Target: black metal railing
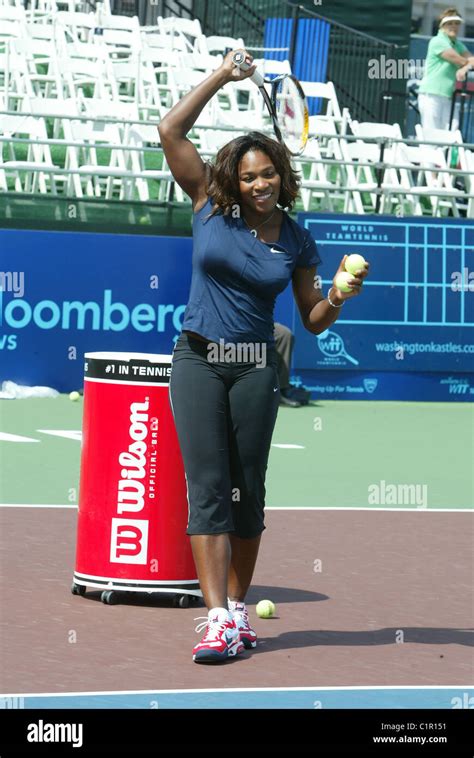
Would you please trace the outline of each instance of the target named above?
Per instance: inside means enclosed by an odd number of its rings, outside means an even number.
[[[378,76],[369,77],[371,62],[385,60],[397,60],[408,52],[408,47],[403,47],[376,38],[325,17],[295,2],[288,0],[210,0],[194,0],[188,12],[200,20],[205,35],[217,34],[233,37],[242,37],[250,50],[263,47],[265,21],[269,18],[293,18],[293,30],[288,57],[293,66],[296,50],[297,29],[300,19],[315,18],[329,24],[330,32],[327,71],[327,79],[334,83],[341,108],[348,107],[352,118],[362,121],[382,121],[399,122],[403,129],[407,107],[406,98],[406,81],[398,79],[388,79],[384,77],[383,65],[379,65]],[[166,11],[170,0],[165,0],[162,7]]]
[[[330,21],[330,31],[327,73],[327,79],[334,83],[341,107],[349,108],[352,118],[362,121],[378,121],[382,120],[384,102],[383,97],[384,93],[392,91],[391,81],[378,77],[369,78],[371,61],[379,61],[384,54],[387,59],[393,59],[396,53],[395,45],[376,39]]]
[[[203,30],[206,35],[219,35],[237,38],[242,37],[248,47],[263,45],[265,19],[275,17],[288,17],[293,12],[288,3],[284,0],[193,0],[193,11],[195,15],[201,22]]]
[[[330,31],[326,79],[334,83],[341,108],[347,107],[353,119],[361,121],[378,121],[399,122],[403,130],[408,105],[407,101],[406,82],[403,78],[385,78],[382,64],[376,77],[369,76],[371,62],[386,60],[397,61],[408,54],[408,46],[401,46],[386,42],[327,18],[296,2],[289,0],[193,0],[187,3],[182,0],[111,0],[112,13],[124,15],[137,15],[142,25],[155,25],[157,17],[178,16],[184,18],[199,19],[204,35],[218,35],[244,39],[246,45],[251,51],[263,48],[265,27],[265,21],[270,18],[293,18],[293,29],[288,56],[292,66],[297,53],[296,44],[298,23],[302,19],[315,18],[329,24]],[[89,9],[94,10],[99,0],[83,0]],[[26,7],[30,0],[24,0]]]

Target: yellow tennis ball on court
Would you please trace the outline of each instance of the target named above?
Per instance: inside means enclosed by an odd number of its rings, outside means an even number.
[[[343,292],[352,292],[354,287],[349,286],[348,282],[353,279],[353,275],[346,272],[342,272],[337,275],[335,282],[335,286]]]
[[[69,398],[71,401],[75,401],[79,400],[80,397],[79,392],[75,391],[73,391],[69,394]]]
[[[276,610],[276,606],[272,601],[268,600],[262,600],[257,603],[256,607],[256,611],[257,615],[261,618],[271,618],[275,614]]]
[[[355,275],[358,271],[363,270],[366,263],[365,259],[361,255],[357,254],[350,254],[347,258],[345,262],[345,268],[348,273]]]

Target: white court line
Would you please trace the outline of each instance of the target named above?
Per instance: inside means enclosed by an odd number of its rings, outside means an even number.
[[[81,442],[82,440],[82,430],[64,430],[42,429],[37,429],[36,431],[41,433],[73,440]]]
[[[271,446],[276,448],[283,449],[305,449],[305,446],[300,445],[296,444],[282,443],[272,443]]]
[[[34,442],[39,442],[39,440],[32,438],[27,437],[8,433],[4,432],[0,432],[0,441],[13,442],[17,443]]]
[[[431,508],[411,506],[402,508],[371,507],[339,507],[335,506],[321,507],[316,506],[312,507],[270,507],[265,507],[265,511],[359,511],[382,512],[402,512],[411,513],[419,511],[435,513],[440,513],[444,512],[451,513],[469,513],[473,512],[474,508],[469,507],[463,508]],[[78,508],[77,504],[68,505],[60,504],[32,504],[28,503],[24,504],[14,503],[15,504],[0,503],[0,508],[63,508],[67,509]]]
[[[456,685],[386,685],[380,686],[374,685],[352,686],[320,686],[316,685],[311,687],[274,687],[240,688],[174,689],[99,691],[87,691],[40,693],[0,693],[0,697],[16,697],[54,697],[77,696],[122,695],[175,694],[198,693],[256,692],[275,692],[334,691],[344,691],[359,690],[363,691],[382,690],[419,690],[472,689],[474,685],[466,684],[458,684]]]

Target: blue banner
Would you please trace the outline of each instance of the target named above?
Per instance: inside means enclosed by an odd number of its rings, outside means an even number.
[[[309,386],[317,397],[392,399],[472,400],[474,395],[472,326],[474,321],[474,223],[459,219],[406,219],[308,214],[300,214],[298,221],[312,232],[324,261],[319,270],[325,294],[344,253],[359,252],[370,261],[371,269],[362,294],[345,304],[337,322],[318,337],[304,330],[293,300],[291,284],[277,300],[274,319],[290,326],[295,334],[293,378]],[[23,385],[47,385],[64,392],[83,386],[83,354],[92,350],[170,353],[181,326],[191,281],[192,238],[100,233],[1,229],[0,234],[0,382],[8,379]]]
[[[381,217],[371,218],[303,213],[299,215],[299,223],[310,230],[317,244],[323,263],[319,268],[324,294],[329,289],[334,275],[344,254],[359,253],[370,262],[370,274],[364,284],[361,295],[345,303],[336,324],[316,337],[304,329],[297,314],[294,321],[295,343],[294,370],[309,369],[340,371],[359,370],[406,372],[472,372],[474,368],[473,326],[474,322],[474,223],[463,220]]]
[[[90,351],[131,351],[169,354],[180,331],[191,279],[192,239],[156,236],[3,229],[0,233],[0,273],[4,280],[0,288],[0,381],[9,379],[20,384],[51,386],[63,392],[83,385],[83,353]]]
[[[292,374],[291,381],[297,386],[303,386],[311,392],[313,399],[346,400],[380,400],[456,402],[474,402],[474,378],[472,374],[453,374],[442,372],[419,373],[413,372],[384,372],[348,370],[343,372],[339,371],[311,370],[304,369]]]

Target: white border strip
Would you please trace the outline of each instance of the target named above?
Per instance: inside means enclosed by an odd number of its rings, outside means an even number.
[[[337,686],[290,687],[230,688],[187,689],[141,690],[95,691],[56,692],[50,693],[0,693],[0,698],[11,697],[51,697],[119,695],[133,695],[202,693],[209,694],[235,692],[289,692],[340,691],[409,690],[447,690],[474,689],[474,684],[458,684],[456,685],[391,685]]]

